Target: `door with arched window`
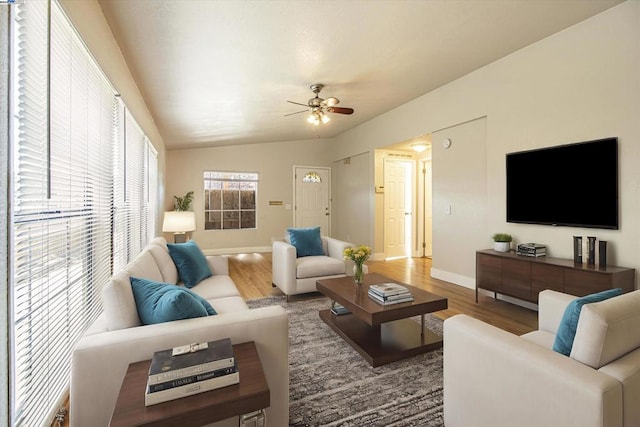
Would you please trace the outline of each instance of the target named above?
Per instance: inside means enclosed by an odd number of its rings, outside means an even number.
[[[330,168],[318,167],[301,167],[295,166],[294,171],[294,226],[299,227],[308,227],[321,226],[321,235],[330,235]]]

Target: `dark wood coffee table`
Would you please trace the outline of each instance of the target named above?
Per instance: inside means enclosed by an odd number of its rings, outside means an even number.
[[[374,367],[437,349],[442,347],[442,338],[424,327],[424,314],[446,309],[448,305],[447,299],[407,284],[399,282],[378,274],[366,274],[363,285],[356,285],[353,277],[317,280],[317,290],[332,300],[341,304],[350,310],[351,314],[336,316],[328,309],[319,311],[320,318],[357,351]],[[368,289],[371,284],[394,282],[408,287],[415,301],[384,306],[371,299],[368,295]],[[421,315],[421,323],[408,318]]]

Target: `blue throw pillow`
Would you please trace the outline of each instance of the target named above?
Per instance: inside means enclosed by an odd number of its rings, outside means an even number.
[[[287,231],[288,231],[291,243],[296,249],[297,257],[324,255],[324,254],[320,232],[320,227],[296,228],[288,228]]]
[[[187,288],[192,288],[202,280],[212,275],[211,271],[205,256],[197,245],[193,239],[185,243],[171,244],[167,244],[170,255],[175,264],[181,279]]]
[[[566,308],[557,331],[553,346],[553,350],[566,356],[570,356],[576,332],[580,314],[583,305],[602,301],[622,294],[621,288],[615,288],[597,293],[578,298],[570,302]]]
[[[130,280],[138,314],[142,323],[146,325],[190,318],[203,317],[217,314],[211,305],[203,298],[188,289],[171,284],[163,283],[141,278],[131,277]]]

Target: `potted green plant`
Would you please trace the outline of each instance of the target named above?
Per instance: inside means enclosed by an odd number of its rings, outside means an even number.
[[[194,192],[192,191],[188,191],[184,197],[182,197],[174,196],[175,202],[175,211],[188,211],[190,210]]]
[[[494,243],[494,250],[500,252],[508,252],[510,249],[511,243],[513,239],[511,235],[504,233],[497,233],[492,236]]]

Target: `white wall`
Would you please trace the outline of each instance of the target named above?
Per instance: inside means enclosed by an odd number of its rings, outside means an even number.
[[[293,210],[286,210],[284,205],[293,203],[293,166],[332,166],[328,160],[329,144],[327,140],[317,140],[282,142],[183,150],[167,151],[167,195],[165,204],[162,210],[174,210],[174,196],[182,196],[189,191],[194,191],[193,209],[196,213],[197,229],[191,237],[208,253],[222,252],[271,251],[271,238],[283,238],[286,228],[293,225]],[[259,173],[259,182],[257,205],[257,230],[204,230],[204,203],[203,172],[215,170],[237,172],[243,171]],[[283,201],[282,206],[270,206],[268,201]],[[174,238],[169,234],[164,235],[171,242]]]
[[[370,185],[373,174],[371,163],[371,153],[366,152],[351,157],[332,162],[332,236],[339,239],[358,245],[364,244],[369,245],[374,231],[373,222],[373,189]],[[348,216],[335,214],[337,205],[340,212],[349,212]]]
[[[470,287],[475,287],[475,282],[469,280],[475,276],[475,253],[477,249],[489,247],[489,237],[484,232],[487,226],[487,162],[486,117],[474,120],[432,133],[433,191],[433,258],[431,276]],[[450,148],[444,148],[441,143],[445,139],[452,141]]]
[[[631,0],[521,50],[395,109],[335,138],[332,149],[334,160],[433,132],[480,117],[487,116],[486,137],[486,224],[478,224],[469,237],[478,243],[478,249],[490,247],[490,235],[495,232],[510,232],[518,242],[534,241],[547,244],[550,256],[572,258],[572,235],[596,235],[599,239],[608,240],[611,248],[610,263],[640,269],[640,260],[637,255],[640,244],[640,65],[640,1]],[[505,154],[509,152],[615,136],[619,137],[620,174],[620,230],[591,230],[576,228],[513,224],[505,223]],[[468,270],[474,254],[468,252],[458,254],[466,260],[460,264],[451,262],[450,255],[460,243],[434,228],[434,267],[437,263],[438,250],[447,254],[442,267],[462,284],[474,283],[474,272]],[[442,196],[434,187],[434,200]],[[439,167],[434,153],[433,169]],[[336,215],[348,215],[337,208]]]

